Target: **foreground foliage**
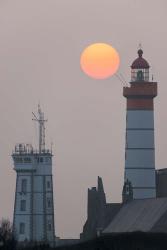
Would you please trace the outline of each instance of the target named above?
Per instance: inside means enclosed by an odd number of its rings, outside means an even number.
[[[146,233],[140,232],[128,233],[110,234],[103,236],[98,237],[91,240],[81,242],[77,244],[69,245],[65,245],[60,247],[50,248],[47,244],[41,245],[33,244],[32,246],[30,243],[24,246],[25,247],[17,245],[12,235],[11,227],[5,222],[1,223],[0,232],[0,243],[2,239],[4,244],[0,246],[0,249],[5,250],[23,250],[21,249],[28,250],[167,250],[167,233]]]
[[[16,242],[13,235],[12,225],[8,219],[2,219],[0,222],[0,249],[9,250],[15,250],[16,248]]]

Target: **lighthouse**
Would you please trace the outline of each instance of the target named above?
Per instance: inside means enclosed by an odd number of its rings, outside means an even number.
[[[155,169],[155,157],[154,134],[154,99],[157,95],[157,82],[150,81],[149,74],[149,64],[143,57],[143,50],[140,48],[138,51],[138,58],[132,63],[131,68],[131,76],[130,87],[123,87],[123,96],[127,99],[126,122],[125,164],[124,184],[123,193],[123,200],[130,199],[135,199],[152,198],[156,197]]]
[[[54,224],[54,213],[53,192],[52,169],[52,152],[45,148],[45,123],[44,114],[41,110],[40,106],[38,106],[38,113],[36,116],[33,112],[33,119],[38,123],[39,127],[39,147],[36,151],[30,144],[26,144],[20,143],[16,145],[14,150],[12,156],[14,163],[14,169],[17,175],[16,182],[15,200],[14,209],[14,216],[13,221],[14,233],[18,242],[28,242],[47,243],[53,246],[54,244],[55,233]]]

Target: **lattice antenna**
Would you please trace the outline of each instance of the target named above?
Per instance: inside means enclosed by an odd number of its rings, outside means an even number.
[[[44,119],[44,114],[41,110],[39,103],[38,105],[38,117],[32,112],[34,118],[31,120],[37,121],[39,124],[39,153],[45,152],[45,122],[46,122],[48,121]]]

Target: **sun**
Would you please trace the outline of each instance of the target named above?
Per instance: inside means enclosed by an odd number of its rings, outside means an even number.
[[[80,62],[81,67],[84,72],[89,76],[96,79],[104,79],[109,77],[115,74],[119,68],[120,60],[118,52],[111,45],[104,43],[95,43],[85,48],[81,55]]]

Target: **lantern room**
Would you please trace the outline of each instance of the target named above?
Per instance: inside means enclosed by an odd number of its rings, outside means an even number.
[[[147,61],[142,57],[143,53],[143,51],[144,50],[140,49],[138,51],[138,58],[132,63],[131,68],[131,82],[149,82],[149,67],[150,67]]]

